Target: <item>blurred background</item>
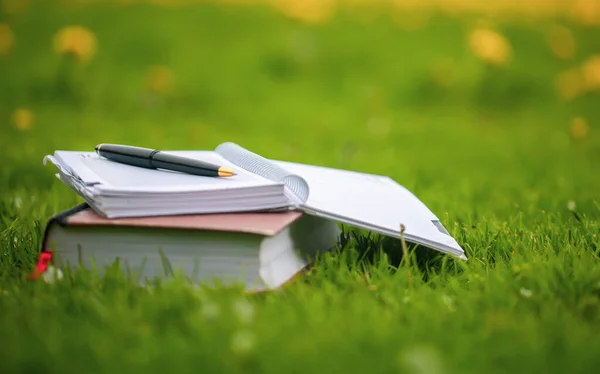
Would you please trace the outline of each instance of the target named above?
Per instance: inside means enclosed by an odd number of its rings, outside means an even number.
[[[110,0],[0,0],[0,139],[2,191],[9,194],[48,189],[56,182],[41,160],[56,149],[91,150],[97,143],[116,142],[163,149],[213,149],[222,141],[233,141],[266,157],[352,169],[389,175],[421,196],[435,211],[452,212],[474,220],[483,208],[488,214],[510,214],[518,205],[552,209],[572,201],[589,206],[600,185],[593,168],[600,160],[599,122],[600,118],[600,0],[467,1],[463,0],[156,0],[152,1]]]

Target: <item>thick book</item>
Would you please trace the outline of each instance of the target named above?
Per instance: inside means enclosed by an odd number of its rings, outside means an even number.
[[[149,280],[168,277],[176,273],[184,274],[190,281],[197,283],[230,285],[243,284],[247,291],[261,291],[279,288],[304,271],[316,257],[337,247],[341,231],[334,221],[293,211],[281,212],[217,214],[141,217],[108,219],[99,215],[86,204],[81,204],[49,218],[45,229],[39,262],[31,277],[41,277],[51,264],[58,270],[68,267],[76,271],[80,268],[96,269],[99,275],[105,274],[106,268],[118,262],[121,269],[143,283]]]
[[[153,170],[118,163],[102,158],[93,152],[59,151],[44,157],[55,165],[60,179],[83,198],[99,214],[108,218],[256,211],[293,210],[334,220],[347,225],[399,238],[402,225],[405,239],[466,260],[465,252],[443,226],[437,216],[411,192],[389,177],[347,170],[268,159],[231,142],[224,142],[211,151],[168,151],[173,154],[199,159],[233,169],[238,174],[229,178],[204,177],[164,170]]]

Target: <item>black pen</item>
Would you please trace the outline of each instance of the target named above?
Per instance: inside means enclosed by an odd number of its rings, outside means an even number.
[[[113,144],[100,144],[95,147],[96,153],[101,156],[112,161],[129,165],[152,169],[162,169],[203,176],[214,177],[230,177],[236,174],[232,170],[221,166],[190,158],[180,156],[151,149],[132,146]]]

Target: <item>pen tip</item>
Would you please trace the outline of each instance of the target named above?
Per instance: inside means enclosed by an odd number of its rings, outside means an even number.
[[[233,170],[226,168],[221,167],[218,169],[218,173],[219,177],[230,177],[236,175],[236,174]]]

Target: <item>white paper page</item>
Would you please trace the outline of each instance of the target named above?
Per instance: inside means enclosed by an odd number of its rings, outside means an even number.
[[[350,224],[394,236],[399,236],[400,224],[405,225],[405,235],[408,240],[412,239],[425,245],[430,242],[453,248],[453,252],[464,252],[452,237],[439,231],[432,221],[438,221],[437,217],[411,192],[388,177],[309,165],[278,161],[272,161],[278,165],[303,177],[309,185],[309,198],[304,205],[310,210],[315,211]]]
[[[55,156],[59,161],[70,169],[86,183],[98,183],[93,188],[98,191],[163,192],[177,192],[211,190],[217,190],[248,187],[267,186],[278,184],[254,174],[233,165],[213,151],[172,151],[171,153],[187,157],[199,159],[233,169],[238,174],[232,177],[224,178],[206,177],[164,170],[153,170],[119,163],[102,158],[92,152],[56,151]]]

